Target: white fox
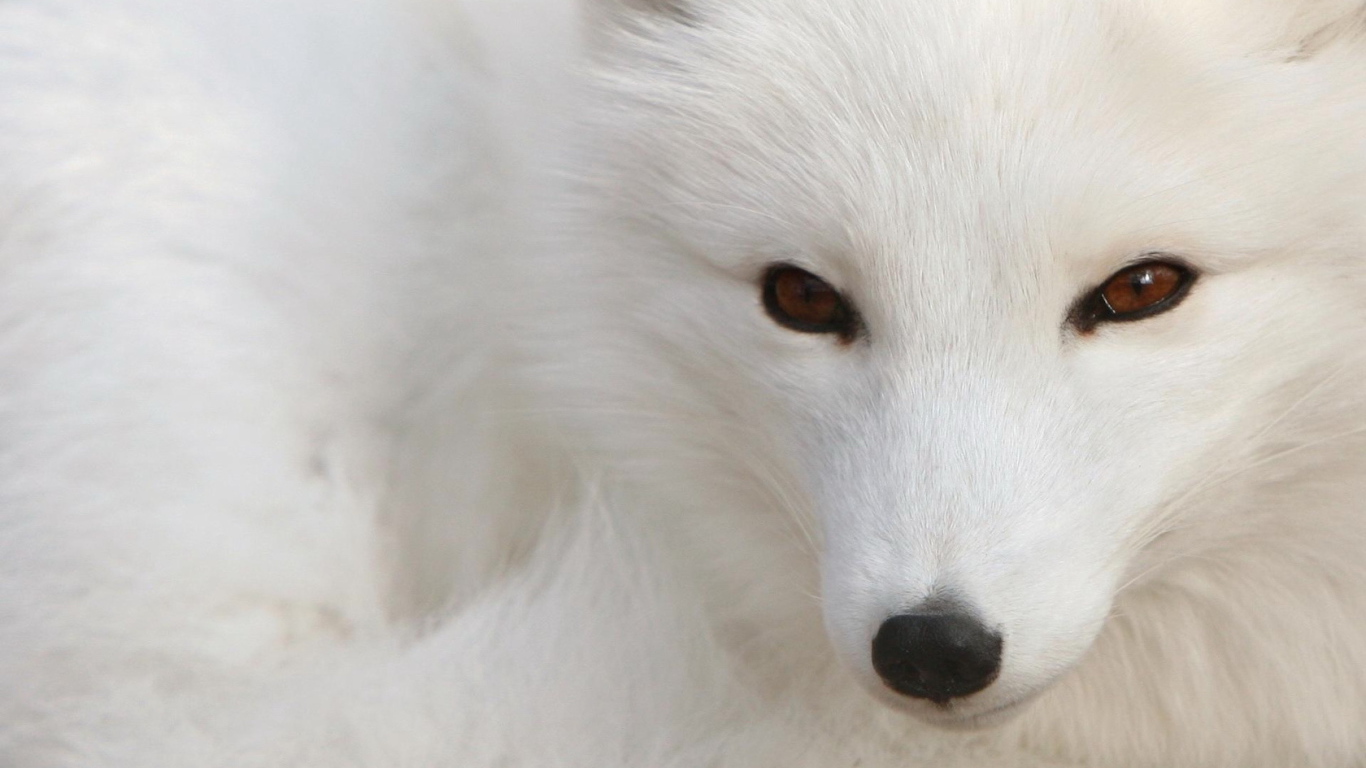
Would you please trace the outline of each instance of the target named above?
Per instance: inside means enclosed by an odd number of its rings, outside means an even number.
[[[0,764],[22,768],[649,766],[1124,766],[1348,768],[1366,761],[1366,7],[1357,0],[612,0],[238,0],[7,0],[0,16]]]

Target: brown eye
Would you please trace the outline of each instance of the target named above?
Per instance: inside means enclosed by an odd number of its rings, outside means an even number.
[[[1125,268],[1111,277],[1080,304],[1074,312],[1074,322],[1084,330],[1090,330],[1100,323],[1113,321],[1120,322],[1143,319],[1172,309],[1184,298],[1195,279],[1195,273],[1187,267],[1171,261],[1151,260]]]
[[[799,268],[787,265],[779,265],[769,269],[764,278],[763,297],[765,308],[774,321],[790,329],[806,333],[836,334],[847,341],[857,334],[858,316],[839,292],[819,277]]]

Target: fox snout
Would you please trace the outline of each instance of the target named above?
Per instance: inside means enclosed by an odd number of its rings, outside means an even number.
[[[882,624],[873,641],[871,649],[872,665],[885,684],[897,693],[941,705],[980,692],[992,684],[1000,674],[1003,643],[1001,634],[987,627],[968,612],[949,606],[927,604],[918,610],[889,618]]]

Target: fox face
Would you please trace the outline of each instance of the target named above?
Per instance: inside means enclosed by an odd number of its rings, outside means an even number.
[[[620,418],[608,439],[620,462],[666,478],[704,506],[745,506],[723,513],[731,521],[775,513],[811,520],[824,626],[839,659],[875,695],[928,721],[959,728],[991,724],[1017,711],[1080,662],[1129,586],[1159,580],[1172,557],[1202,555],[1257,529],[1242,500],[1261,475],[1257,466],[1304,423],[1302,405],[1343,372],[1342,341],[1359,333],[1362,303],[1345,261],[1361,242],[1361,150],[1349,125],[1360,125],[1362,94],[1332,44],[1304,59],[1289,7],[1251,52],[1216,12],[1196,23],[1157,3],[822,2],[760,0],[612,10],[579,165],[589,246],[555,284],[574,286],[561,320],[578,341],[575,364],[599,408]]]

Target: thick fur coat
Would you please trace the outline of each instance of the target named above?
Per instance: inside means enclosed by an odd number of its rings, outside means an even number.
[[[1366,12],[1359,0],[587,0],[236,0],[6,0],[0,17],[0,764],[17,768],[431,768],[677,766],[1348,768],[1366,764]],[[940,706],[891,693],[868,651],[884,618],[949,595],[1004,638],[999,674],[985,691]],[[1178,307],[1136,322],[1078,325],[1077,303],[1119,269],[1159,255],[1199,275]],[[818,274],[858,309],[857,338],[795,332],[767,317],[761,283],[776,263]]]

